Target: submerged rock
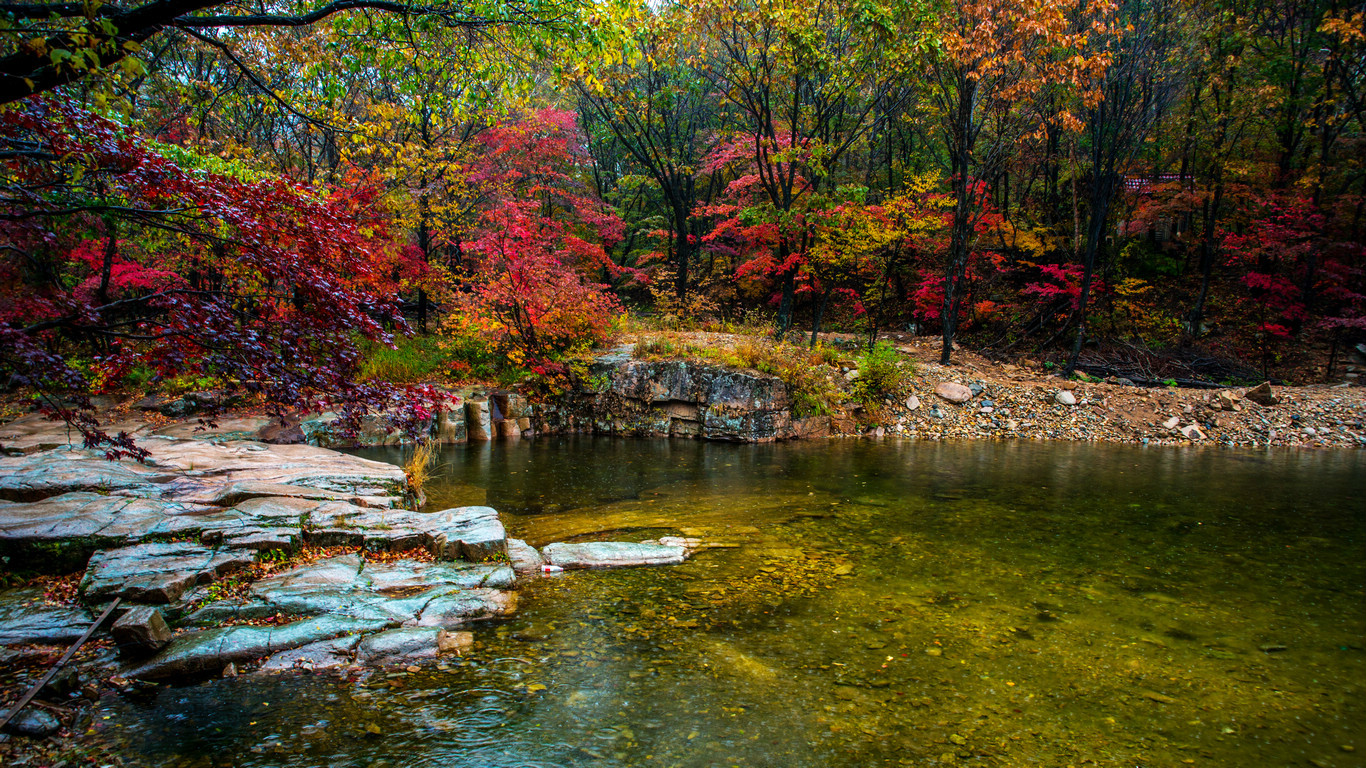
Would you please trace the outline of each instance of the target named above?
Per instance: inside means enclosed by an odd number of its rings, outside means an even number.
[[[8,733],[33,738],[44,738],[58,731],[62,727],[60,722],[54,715],[30,705],[9,721],[6,725],[4,730]]]
[[[584,543],[556,543],[548,545],[541,550],[546,562],[567,569],[578,569],[682,564],[687,558],[687,550],[682,546],[670,546],[658,544],[623,542],[588,542]]]

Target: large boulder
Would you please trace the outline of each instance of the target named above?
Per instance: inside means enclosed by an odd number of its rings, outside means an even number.
[[[935,388],[935,394],[945,401],[956,404],[962,404],[972,399],[973,393],[971,389],[967,386],[957,382],[947,381],[942,381],[937,384]]]
[[[122,652],[131,654],[156,652],[171,642],[173,634],[160,610],[151,606],[135,606],[123,614],[110,628],[113,637]]]

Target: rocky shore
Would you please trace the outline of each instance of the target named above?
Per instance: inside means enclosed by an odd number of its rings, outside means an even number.
[[[338,668],[356,670],[423,663],[472,645],[471,624],[515,612],[517,579],[546,570],[672,564],[687,559],[692,541],[556,543],[539,550],[508,537],[495,509],[475,506],[421,512],[403,469],[309,445],[271,445],[253,441],[145,436],[140,442],[152,455],[146,462],[107,461],[101,453],[71,446],[61,423],[28,420],[8,430],[25,438],[0,460],[0,586],[0,653],[6,672],[0,679],[0,711],[7,711],[25,689],[112,604],[118,606],[67,672],[72,681],[54,686],[7,729],[10,733],[41,737],[77,723],[81,701],[155,681],[186,681],[211,676]]]

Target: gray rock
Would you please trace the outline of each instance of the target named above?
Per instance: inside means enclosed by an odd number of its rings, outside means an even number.
[[[517,596],[515,592],[486,589],[470,589],[466,590],[451,590],[430,600],[421,610],[420,614],[414,623],[423,627],[456,627],[472,621],[489,619],[509,615],[517,608]]]
[[[542,553],[547,563],[566,569],[604,568],[639,566],[668,565],[682,563],[687,557],[687,550],[681,546],[668,546],[656,544],[624,542],[589,542],[585,543],[553,543],[543,548]]]
[[[351,636],[313,643],[272,655],[259,669],[263,672],[276,672],[295,669],[327,669],[348,666],[353,663],[357,646],[361,641],[361,636]]]
[[[960,383],[948,381],[944,381],[937,384],[934,391],[937,396],[950,403],[959,404],[966,402],[972,398],[974,394],[971,389]]]
[[[74,606],[45,604],[42,588],[31,587],[6,590],[0,593],[0,645],[43,644],[64,644],[73,642],[81,636],[93,620],[85,609]]]
[[[507,553],[515,573],[524,573],[539,572],[545,563],[539,551],[522,540],[518,539],[507,539]]]
[[[150,606],[135,606],[118,619],[111,627],[111,633],[123,652],[128,653],[150,653],[158,651],[171,642],[173,635],[160,610]]]
[[[1077,404],[1077,397],[1069,390],[1060,390],[1055,394],[1053,399],[1055,403],[1066,406],[1072,406]]]
[[[368,565],[362,574],[368,582],[370,589],[383,594],[394,594],[415,589],[437,586],[453,586],[463,588],[489,588],[504,589],[512,587],[515,581],[513,569],[506,565],[496,564],[394,562]]]
[[[278,614],[303,616],[326,615],[389,621],[402,624],[428,624],[446,626],[510,613],[515,606],[501,590],[512,586],[515,577],[511,568],[501,564],[430,563],[402,562],[369,565],[362,570],[360,559],[350,555],[320,561],[254,583],[246,600],[227,600],[208,604],[185,619],[190,624],[205,625],[232,619],[262,618]]]
[[[119,549],[96,552],[78,589],[86,602],[97,602],[117,597],[134,602],[160,604],[175,602],[192,586],[210,581],[225,573],[250,565],[255,559],[252,552],[232,550],[214,550],[197,544],[179,543],[147,543]]]
[[[571,392],[550,406],[538,406],[535,413],[537,432],[585,431],[632,436],[670,436],[741,442],[765,442],[792,437],[795,432],[786,385],[775,376],[685,361],[631,361],[628,349],[598,357],[589,369],[593,388]]]
[[[41,452],[23,456],[0,456],[0,499],[15,501],[34,501],[71,492],[95,492],[128,496],[160,496],[159,484],[173,479],[174,474],[126,462],[109,462],[91,452],[74,450]]]
[[[434,659],[438,656],[441,637],[445,634],[443,629],[432,627],[391,629],[365,637],[358,647],[356,657],[358,662],[374,665],[386,664],[390,665],[420,660]]]
[[[495,509],[484,506],[454,508],[431,513],[419,514],[419,519],[424,531],[431,536],[432,550],[437,556],[453,559],[458,557],[477,562],[506,556],[506,532]]]
[[[230,663],[243,663],[302,646],[347,635],[375,632],[393,626],[393,622],[326,616],[298,621],[278,627],[235,626],[193,632],[179,636],[153,659],[126,672],[124,676],[137,679],[162,679],[195,675],[217,674]]]
[[[969,382],[968,387],[974,397],[981,395],[985,388],[985,386],[979,381]]]
[[[919,409],[921,404],[919,398],[915,395],[910,395],[905,402],[905,406],[908,411],[915,411]]]
[[[44,738],[57,732],[61,727],[60,721],[53,715],[34,706],[29,706],[11,719],[6,725],[4,730],[8,733],[33,738]]]

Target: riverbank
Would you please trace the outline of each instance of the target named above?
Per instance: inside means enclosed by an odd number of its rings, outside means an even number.
[[[1366,363],[1348,365],[1347,378],[1338,383],[1297,386],[1202,388],[1141,386],[1121,378],[1063,377],[1036,361],[996,362],[964,349],[955,352],[955,365],[940,366],[938,340],[893,333],[885,338],[904,377],[892,392],[870,401],[859,389],[861,337],[829,333],[821,352],[802,358],[797,347],[786,347],[786,371],[774,371],[774,354],[761,337],[702,332],[643,332],[622,336],[617,346],[597,352],[577,386],[538,404],[513,389],[478,383],[443,386],[449,396],[429,420],[426,436],[439,445],[579,432],[636,437],[674,437],[745,442],[842,437],[900,437],[924,440],[1030,440],[1245,447],[1366,448],[1366,389],[1357,377]],[[375,418],[365,419],[357,435],[344,441],[328,431],[332,413],[291,414],[283,425],[259,404],[229,407],[206,419],[221,395],[195,392],[176,397],[130,395],[97,397],[98,417],[108,432],[124,431],[135,438],[158,437],[351,447],[402,444],[411,439]],[[57,430],[40,414],[27,414],[0,426],[0,452],[13,454],[60,447],[80,437]],[[818,404],[800,391],[803,386],[820,390]]]
[[[803,414],[780,394],[749,395],[726,405],[767,413],[787,408],[789,427],[771,429],[767,439],[818,439],[832,437],[902,437],[926,440],[1048,440],[1154,445],[1219,445],[1237,447],[1366,448],[1366,390],[1349,379],[1340,384],[1288,387],[1202,389],[1140,386],[1124,379],[1064,378],[1036,362],[998,363],[963,349],[955,352],[955,365],[940,366],[938,340],[894,334],[886,338],[907,375],[894,394],[872,403],[858,399],[860,337],[832,333],[826,340],[844,351],[812,366],[829,379],[835,392],[822,412]],[[641,351],[663,348],[670,352],[650,357],[655,366],[677,363],[704,369],[735,356],[727,351],[755,342],[752,338],[727,334],[677,333],[637,334],[608,354],[599,356],[593,370],[608,378],[607,389],[619,399],[635,400],[636,409],[670,410],[681,397],[665,384],[641,382]],[[662,434],[647,418],[634,424],[601,426],[601,413],[588,420],[595,431],[619,434]],[[756,378],[779,378],[749,371]]]

